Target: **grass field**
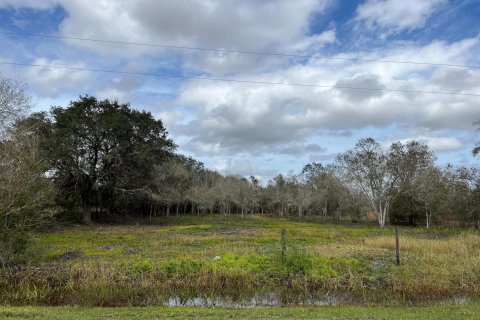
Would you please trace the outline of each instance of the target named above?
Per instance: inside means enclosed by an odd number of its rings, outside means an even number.
[[[148,319],[252,319],[357,319],[373,320],[380,319],[402,320],[411,319],[460,319],[464,320],[473,319],[477,320],[480,313],[480,305],[476,305],[403,308],[355,307],[326,307],[316,308],[312,307],[306,308],[251,308],[247,309],[217,308],[203,308],[181,307],[176,308],[162,307],[128,308],[95,308],[61,307],[50,308],[42,307],[0,307],[0,318],[12,320],[28,319],[33,320],[73,320],[82,319],[89,320]]]
[[[379,229],[375,226],[323,223],[314,217],[303,220],[288,220],[255,215],[243,219],[237,216],[223,217],[211,215],[202,217],[193,216],[161,218],[143,224],[115,225],[73,226],[66,229],[36,234],[28,257],[30,264],[2,271],[0,278],[0,300],[5,305],[62,305],[103,306],[215,305],[220,306],[293,305],[303,304],[324,305],[428,306],[417,312],[430,312],[429,305],[441,303],[458,305],[451,307],[452,312],[468,312],[469,308],[475,308],[480,294],[480,237],[477,231],[438,229],[400,228],[402,261],[400,266],[395,266],[395,242],[391,228]],[[275,318],[278,312],[289,318],[295,309],[220,309],[217,314],[228,312],[239,315],[247,314]],[[389,309],[325,309],[320,312],[347,312],[355,310],[365,315],[372,310],[381,318],[389,313]],[[0,314],[6,319],[8,311],[14,320],[24,312],[35,314],[45,309],[3,309]],[[282,254],[280,239],[281,229],[286,229],[286,251]],[[154,317],[148,312],[168,314],[170,309],[143,309],[147,317]],[[82,309],[60,309],[68,320],[71,312],[78,312]],[[316,309],[298,309],[308,319]],[[183,308],[181,313],[188,318],[195,309]],[[208,314],[212,309],[202,309],[202,313]],[[114,309],[119,313],[131,311],[121,309]],[[94,320],[96,311],[89,311]]]

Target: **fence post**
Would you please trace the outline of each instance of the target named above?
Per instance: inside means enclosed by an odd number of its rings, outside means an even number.
[[[283,229],[281,231],[281,243],[282,257],[282,261],[284,261],[284,259],[286,248],[286,231],[287,230]]]
[[[399,241],[399,237],[398,226],[395,226],[395,230],[396,246],[396,264],[397,266],[400,265],[400,254]]]

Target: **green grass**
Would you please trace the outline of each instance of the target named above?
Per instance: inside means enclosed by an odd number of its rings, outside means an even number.
[[[0,271],[0,299],[4,304],[23,305],[143,306],[163,304],[168,297],[176,296],[185,300],[196,297],[225,297],[237,301],[247,300],[253,296],[273,293],[286,303],[293,304],[309,298],[322,300],[333,295],[339,298],[339,302],[354,305],[372,304],[385,305],[398,305],[427,304],[452,301],[456,299],[475,300],[480,294],[480,235],[473,231],[440,229],[400,228],[401,238],[402,265],[394,265],[395,243],[392,228],[380,229],[374,225],[325,223],[318,217],[283,219],[251,214],[244,219],[236,215],[228,216],[208,215],[160,218],[133,225],[110,225],[74,226],[61,230],[35,234],[28,256],[29,264],[20,268]],[[287,229],[287,251],[282,255],[280,243],[280,229]]]
[[[477,319],[480,312],[480,305],[450,305],[431,307],[399,308],[359,307],[326,307],[316,308],[312,307],[276,308],[252,308],[248,309],[220,308],[204,308],[182,307],[173,308],[165,307],[125,308],[95,308],[61,307],[52,308],[40,307],[0,307],[0,318],[15,320],[25,319],[34,320],[47,320],[55,319],[70,320],[83,319],[87,320],[114,319],[245,319],[357,319],[367,319],[371,320],[380,319],[432,319]]]

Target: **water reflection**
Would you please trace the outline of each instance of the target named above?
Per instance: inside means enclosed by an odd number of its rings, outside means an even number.
[[[178,296],[170,297],[165,304],[167,306],[184,306],[207,307],[235,307],[239,308],[260,307],[275,307],[291,305],[316,306],[326,306],[335,305],[340,303],[340,298],[334,295],[327,295],[319,298],[309,297],[307,298],[303,297],[295,299],[290,298],[286,299],[280,294],[273,293],[258,295],[252,297],[239,300],[226,297],[213,297],[215,298],[204,297],[182,298]]]

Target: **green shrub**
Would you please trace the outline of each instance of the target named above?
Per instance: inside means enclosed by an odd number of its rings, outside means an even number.
[[[204,266],[204,262],[197,260],[189,259],[175,260],[169,260],[164,262],[161,266],[162,270],[168,278],[175,276],[184,277],[194,275],[200,273]]]
[[[149,260],[144,260],[140,261],[137,261],[133,263],[131,267],[130,272],[133,275],[140,275],[148,273],[152,271],[153,267],[153,263]]]
[[[24,253],[27,247],[29,238],[28,234],[23,232],[4,232],[0,238],[0,265],[4,267],[11,264],[16,262],[22,259]]]
[[[331,276],[336,274],[333,268],[330,260],[318,255],[312,254],[306,247],[301,246],[289,245],[283,254],[280,250],[276,254],[281,256],[276,258],[278,259],[283,267],[284,273],[313,277],[322,280],[326,277]]]
[[[314,266],[312,257],[304,251],[303,252],[299,250],[293,248],[286,251],[283,256],[283,261],[282,261],[287,273],[291,273],[303,275],[307,275],[310,274]]]

